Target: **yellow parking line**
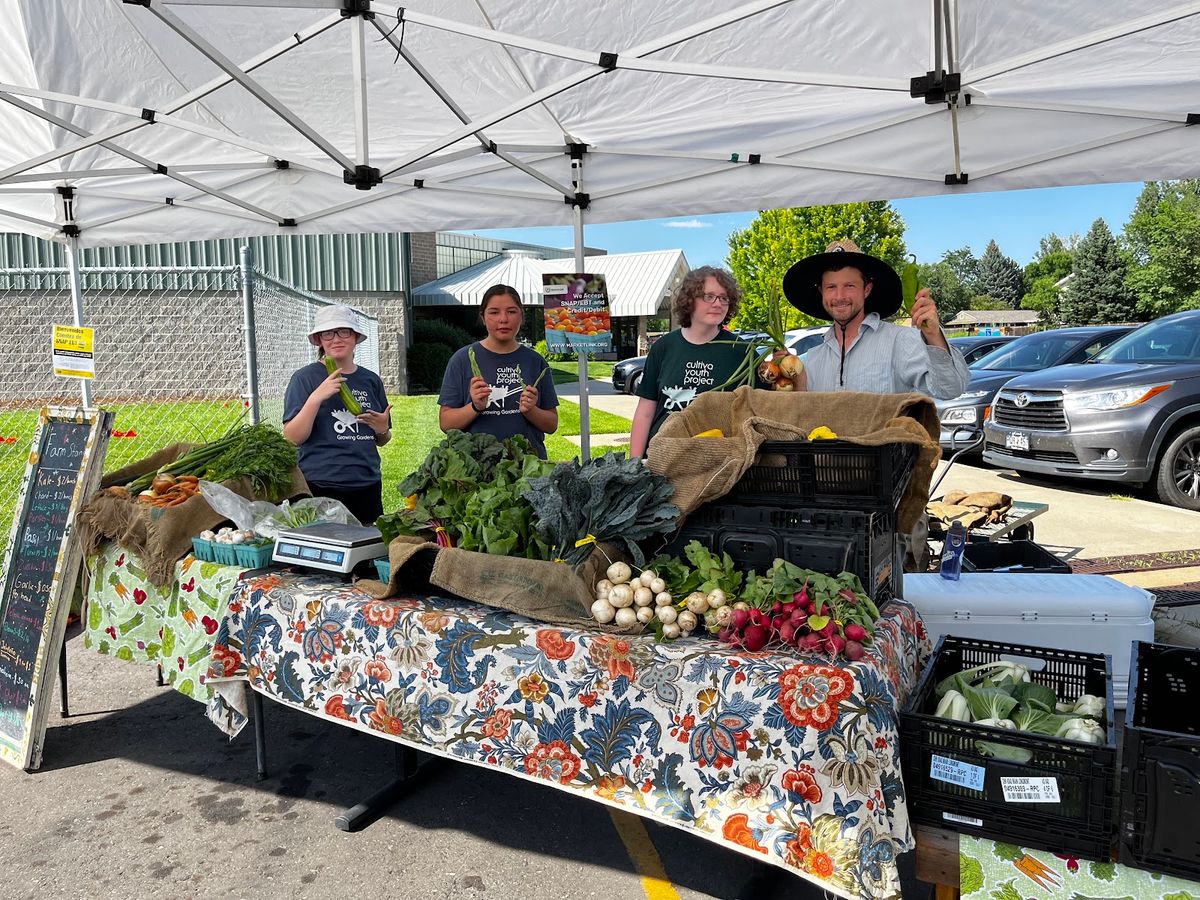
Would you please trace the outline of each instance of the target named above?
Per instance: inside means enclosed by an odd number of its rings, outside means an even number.
[[[680,896],[666,875],[659,856],[640,818],[634,815],[610,808],[609,811],[612,822],[638,872],[647,900],[680,900]]]

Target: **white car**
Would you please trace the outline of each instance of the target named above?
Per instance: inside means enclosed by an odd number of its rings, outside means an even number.
[[[785,332],[785,344],[792,355],[802,356],[809,350],[821,343],[829,326],[796,329]]]

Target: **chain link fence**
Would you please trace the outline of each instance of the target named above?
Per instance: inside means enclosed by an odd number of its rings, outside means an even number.
[[[307,336],[317,309],[334,301],[288,285],[266,273],[252,270],[247,280],[237,267],[82,268],[80,278],[84,324],[95,329],[95,377],[92,381],[92,404],[117,413],[104,470],[113,471],[175,442],[204,443],[249,420],[252,391],[259,397],[259,421],[281,425],[284,393],[292,372],[317,358]],[[76,405],[82,402],[78,379],[52,376],[51,337],[53,324],[74,324],[69,276],[67,269],[0,269],[0,553],[6,545],[40,408],[51,405]],[[356,351],[356,360],[377,372],[379,339],[377,319],[364,315],[369,338]],[[256,363],[251,368],[245,336],[250,325]],[[247,311],[244,286],[250,287]]]

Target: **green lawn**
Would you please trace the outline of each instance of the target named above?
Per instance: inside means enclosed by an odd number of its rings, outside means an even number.
[[[567,361],[551,361],[550,364],[555,384],[574,383],[578,382],[578,363],[575,359]],[[611,361],[588,361],[588,379],[610,381],[615,363]]]

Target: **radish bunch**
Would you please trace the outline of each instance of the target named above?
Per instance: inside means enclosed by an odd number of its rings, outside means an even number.
[[[720,631],[719,636],[723,643],[749,651],[758,651],[778,643],[809,655],[827,654],[831,657],[841,654],[851,661],[861,660],[866,652],[865,646],[872,638],[872,624],[878,613],[869,599],[848,588],[842,589],[832,602],[811,597],[806,583],[788,599],[776,599],[767,609],[753,608],[742,602],[734,605],[728,626]]]
[[[701,627],[714,632],[728,624],[731,612],[724,592],[718,588],[708,592],[694,591],[678,602],[670,592],[665,581],[651,568],[635,574],[625,562],[615,562],[607,569],[605,578],[596,584],[596,599],[591,608],[593,618],[601,624],[613,623],[622,627],[630,627],[636,624],[653,627],[666,641],[690,634]]]

